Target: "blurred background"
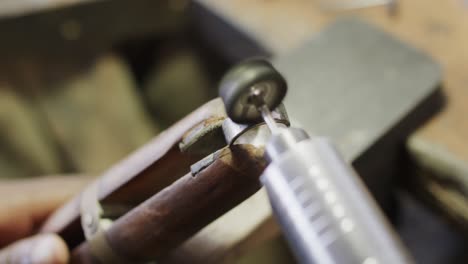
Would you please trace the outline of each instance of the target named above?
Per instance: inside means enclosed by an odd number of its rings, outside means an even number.
[[[405,242],[420,263],[466,263],[466,236],[468,213],[465,185],[468,181],[468,122],[466,118],[468,94],[468,4],[462,0],[432,1],[417,0],[391,1],[375,1],[237,0],[201,0],[197,1],[181,0],[2,0],[0,7],[0,177],[12,179],[78,173],[97,175],[148,141],[157,134],[207,101],[217,97],[217,84],[223,73],[233,64],[251,56],[277,57],[292,51],[338,17],[351,15],[357,16],[430,54],[444,69],[443,88],[448,100],[446,108],[411,137],[438,146],[428,152],[439,153],[434,149],[443,149],[443,165],[436,168],[417,163],[417,173],[413,169],[397,192],[401,211],[394,219]],[[293,261],[280,235],[276,234],[237,254],[236,263],[289,263]]]
[[[2,36],[0,47],[2,60],[0,98],[0,138],[2,147],[0,153],[0,176],[13,178],[76,172],[98,174],[157,134],[162,130],[211,98],[216,96],[216,81],[227,65],[223,58],[215,54],[197,33],[188,11],[189,1],[139,1],[6,1],[6,7],[0,7],[2,18],[0,25]]]

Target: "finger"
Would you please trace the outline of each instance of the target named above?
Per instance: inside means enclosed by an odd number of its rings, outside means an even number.
[[[68,263],[69,255],[66,244],[57,235],[51,234],[42,234],[36,236],[18,241],[4,249],[0,250],[0,263],[13,263],[11,264],[22,263],[47,264],[63,264]]]
[[[8,180],[0,181],[0,248],[18,239],[31,235],[52,211],[76,194],[88,183],[93,179],[91,177],[75,176],[63,176],[59,177],[46,177],[33,179],[17,180]]]

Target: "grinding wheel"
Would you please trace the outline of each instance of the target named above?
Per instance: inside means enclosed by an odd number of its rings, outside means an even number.
[[[225,75],[220,84],[220,93],[225,105],[227,114],[234,122],[241,123],[254,123],[262,121],[262,117],[261,112],[256,108],[260,105],[253,100],[254,93],[262,99],[262,104],[266,105],[268,109],[273,110],[280,104],[286,95],[287,87],[287,83],[281,74],[267,61],[263,59],[252,59],[242,62],[235,66]]]

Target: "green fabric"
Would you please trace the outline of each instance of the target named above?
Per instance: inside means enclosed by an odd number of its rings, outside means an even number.
[[[130,69],[117,55],[105,55],[94,58],[86,58],[92,63],[74,65],[72,58],[63,63],[68,67],[62,67],[61,63],[51,62],[45,67],[44,62],[32,61],[14,70],[18,78],[0,84],[0,178],[13,178],[72,172],[82,172],[98,174],[148,141],[159,131],[145,111]]]
[[[161,123],[163,123],[166,127],[179,120],[192,111],[210,99],[209,88],[213,86],[201,62],[193,51],[189,49],[180,49],[174,54],[153,67],[143,85],[145,93],[148,99],[151,110]]]

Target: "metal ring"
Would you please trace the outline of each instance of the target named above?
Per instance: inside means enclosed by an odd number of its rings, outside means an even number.
[[[98,199],[99,181],[96,181],[89,186],[82,192],[80,204],[81,224],[86,240],[90,248],[92,255],[102,263],[116,263],[120,264],[133,263],[135,262],[127,259],[115,252],[109,244],[105,236],[105,231],[112,223],[111,219],[102,218],[103,212],[104,212]]]
[[[81,219],[81,224],[86,240],[90,240],[94,235],[96,233],[102,229],[100,224],[101,220],[101,216],[103,212],[103,210],[98,200],[98,189],[99,183],[97,180],[84,190],[81,195],[80,207]]]
[[[233,121],[229,118],[226,118],[223,123],[222,127],[225,138],[229,146],[232,146],[236,141],[240,137],[247,132],[265,124],[265,122],[257,123],[252,125],[240,124]],[[273,117],[276,122],[289,126],[290,124],[288,116],[285,109],[282,104],[272,112]]]

